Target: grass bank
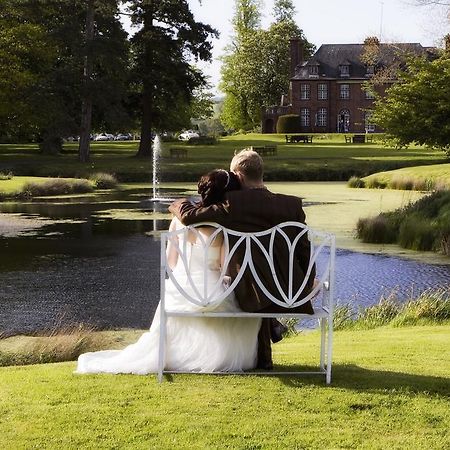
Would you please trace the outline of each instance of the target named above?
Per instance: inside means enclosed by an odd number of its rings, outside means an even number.
[[[76,178],[58,178],[42,177],[20,176],[11,176],[4,179],[0,178],[0,200],[5,199],[19,199],[33,197],[66,195],[91,193],[96,189],[110,189],[117,186],[117,181],[114,176],[106,173],[93,173],[89,180]]]
[[[450,447],[450,411],[448,407],[449,364],[446,357],[450,328],[444,326],[410,328],[381,328],[365,331],[340,331],[335,334],[333,384],[327,388],[321,378],[235,376],[177,375],[158,386],[154,376],[110,375],[82,376],[73,375],[74,363],[0,368],[0,448],[88,449],[93,448],[174,449],[298,449],[302,448],[441,449]],[[314,332],[287,339],[274,346],[276,361],[287,369],[300,365],[311,366],[316,363],[318,335]]]
[[[357,236],[365,242],[396,243],[403,247],[423,251],[432,250],[450,256],[450,191],[438,191],[419,200],[394,211],[383,213],[373,217],[359,219],[357,226]]]
[[[248,134],[220,138],[216,145],[188,145],[182,142],[168,142],[163,144],[161,167],[162,181],[195,181],[206,171],[219,167],[227,167],[235,151],[250,146],[277,145],[277,155],[265,157],[266,180],[305,181],[330,180],[347,180],[354,175],[361,177],[377,172],[411,166],[442,163],[446,161],[444,153],[435,150],[431,150],[416,146],[401,150],[384,147],[381,143],[359,144],[345,144],[343,135],[316,135],[312,144],[295,143],[286,144],[284,135]],[[80,163],[77,159],[77,144],[70,143],[65,145],[63,154],[52,156],[39,154],[36,144],[0,144],[0,170],[6,173],[10,171],[17,175],[39,176],[76,177],[88,178],[95,171],[114,173],[120,181],[150,181],[152,170],[151,161],[135,158],[138,142],[102,142],[92,144],[92,158],[90,163]],[[176,159],[170,158],[170,147],[182,147],[188,150],[188,158]]]
[[[371,175],[363,178],[355,177],[349,180],[349,187],[382,188],[425,191],[444,190],[450,190],[450,164],[440,164],[438,165],[432,165],[412,167],[377,173]]]

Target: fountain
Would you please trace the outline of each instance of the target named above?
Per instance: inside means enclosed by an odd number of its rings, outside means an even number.
[[[153,158],[152,181],[153,197],[149,200],[155,203],[166,203],[171,202],[175,199],[171,198],[160,196],[159,187],[160,182],[159,177],[159,168],[162,148],[160,135],[159,137],[158,133],[153,140]]]

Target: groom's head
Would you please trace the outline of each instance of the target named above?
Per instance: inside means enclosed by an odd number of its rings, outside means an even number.
[[[250,148],[246,148],[235,154],[230,164],[230,170],[237,175],[244,186],[261,185],[263,182],[263,161],[260,155],[255,151]]]

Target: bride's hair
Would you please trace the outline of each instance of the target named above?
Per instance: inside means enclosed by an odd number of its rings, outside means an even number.
[[[207,206],[218,203],[224,200],[225,193],[232,190],[237,190],[241,188],[239,180],[236,174],[222,169],[216,169],[201,177],[198,183],[198,192],[202,198],[202,206]]]

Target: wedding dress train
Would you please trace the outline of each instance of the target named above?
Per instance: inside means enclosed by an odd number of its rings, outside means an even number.
[[[257,318],[208,318],[168,317],[167,323],[166,370],[209,372],[220,371],[240,371],[256,367],[257,347],[257,337],[261,321]],[[142,375],[157,372],[160,323],[159,305],[149,331],[144,333],[137,342],[121,350],[108,350],[83,354],[79,357],[76,373],[129,373]],[[220,246],[210,247],[205,260],[203,248],[199,243],[188,243],[191,247],[189,266],[192,279],[198,289],[202,289],[204,274],[204,264],[208,264],[208,284],[218,281],[220,264]],[[185,299],[170,280],[166,280],[165,295],[166,308],[171,309],[195,311],[200,308]],[[229,296],[213,309],[217,311],[240,311],[234,296]],[[174,271],[180,284],[187,284],[187,277],[181,263],[175,266]]]

